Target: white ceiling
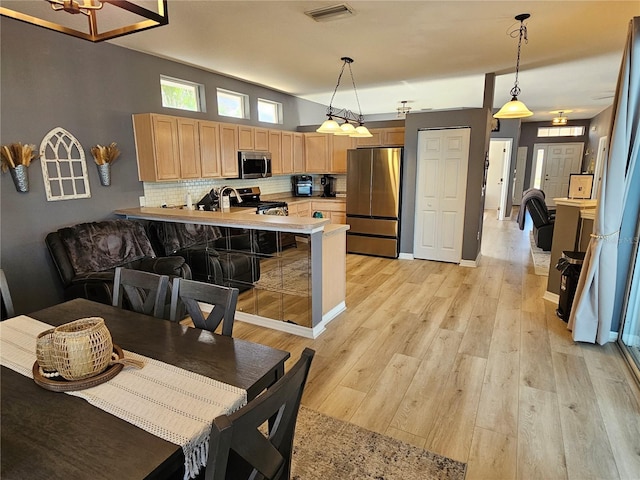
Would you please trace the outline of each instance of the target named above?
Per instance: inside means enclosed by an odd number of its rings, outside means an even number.
[[[612,103],[629,21],[640,14],[640,0],[469,1],[447,0],[384,1],[346,0],[356,15],[327,22],[316,22],[303,13],[308,10],[341,3],[337,1],[218,1],[168,0],[169,25],[111,40],[115,44],[241,79],[323,104],[328,104],[345,55],[354,58],[352,67],[363,115],[394,113],[401,101],[406,99],[414,112],[424,109],[446,109],[481,106],[485,73],[496,72],[495,108],[510,99],[509,90],[513,87],[517,41],[507,33],[519,26],[514,17],[521,13],[531,13],[531,18],[527,21],[529,42],[522,46],[520,75],[521,99],[535,114],[530,120],[551,120],[554,111],[571,110],[568,118],[591,118]],[[350,79],[346,72],[333,106],[358,111]]]

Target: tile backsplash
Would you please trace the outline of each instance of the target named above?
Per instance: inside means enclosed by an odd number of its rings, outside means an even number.
[[[215,187],[221,187],[226,185],[238,188],[259,186],[262,195],[266,195],[278,193],[291,194],[291,176],[275,176],[267,179],[200,179],[171,182],[143,182],[145,205],[151,207],[159,207],[165,204],[169,206],[185,205],[186,201],[186,195],[190,194],[195,205],[205,194]],[[346,175],[334,175],[336,179],[336,191],[341,192],[346,192]],[[322,174],[312,175],[314,192],[322,192],[320,181]]]

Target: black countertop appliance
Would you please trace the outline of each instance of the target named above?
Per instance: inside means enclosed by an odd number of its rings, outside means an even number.
[[[321,179],[321,185],[323,185],[323,192],[322,197],[336,197],[336,177],[331,176],[325,174]]]

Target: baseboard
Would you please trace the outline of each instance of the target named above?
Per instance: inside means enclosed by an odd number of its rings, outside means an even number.
[[[609,338],[609,342],[616,342],[618,339],[619,334],[618,332],[610,331]],[[640,343],[637,344],[640,345]]]
[[[542,298],[553,303],[558,304],[559,302],[559,295],[548,291],[546,291]]]
[[[400,253],[398,258],[400,259],[407,260],[413,260],[415,259],[412,253]]]
[[[314,335],[314,329],[282,321],[272,319],[242,312],[236,311],[235,320],[263,327],[312,339],[316,338],[319,334]],[[324,331],[324,326],[320,332]]]
[[[481,254],[479,251],[478,255],[475,260],[461,260],[459,264],[462,267],[467,267],[474,268],[478,267],[481,258]]]

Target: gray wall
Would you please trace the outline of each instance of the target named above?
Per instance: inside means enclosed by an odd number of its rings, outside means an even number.
[[[612,122],[613,105],[604,110],[592,119],[588,131],[588,143],[585,149],[585,155],[583,165],[583,171],[587,171],[592,159],[594,162],[594,167],[597,157],[597,153],[600,138],[604,136],[610,137]]]
[[[467,184],[462,254],[462,260],[475,261],[480,251],[482,232],[482,221],[484,202],[484,193],[483,188],[485,159],[488,152],[491,110],[483,108],[420,113],[407,115],[405,122],[405,144],[403,170],[403,182],[401,230],[401,253],[413,253],[415,203],[417,168],[417,143],[419,130],[459,127],[471,127],[471,132]]]
[[[56,126],[66,129],[80,141],[87,156],[91,198],[50,202],[46,201],[40,163],[36,160],[29,168],[30,189],[28,193],[17,193],[9,174],[0,175],[0,262],[8,278],[17,313],[27,313],[61,301],[62,290],[44,243],[46,234],[64,226],[108,218],[115,209],[136,206],[144,188],[138,178],[131,117],[132,113],[153,112],[224,121],[234,121],[217,115],[215,88],[222,87],[248,94],[253,104],[258,96],[283,103],[285,123],[279,127],[289,130],[323,117],[326,107],[258,86],[105,43],[96,44],[6,18],[0,18],[1,59],[1,103],[0,144],[18,142],[35,144],[38,150],[43,137]],[[207,113],[182,112],[161,107],[159,74],[181,78],[204,84],[206,89]],[[112,166],[112,183],[110,187],[101,187],[89,149],[92,145],[116,142],[123,154]],[[255,108],[252,104],[251,117],[256,118]],[[249,124],[260,125],[255,121],[244,121]]]

